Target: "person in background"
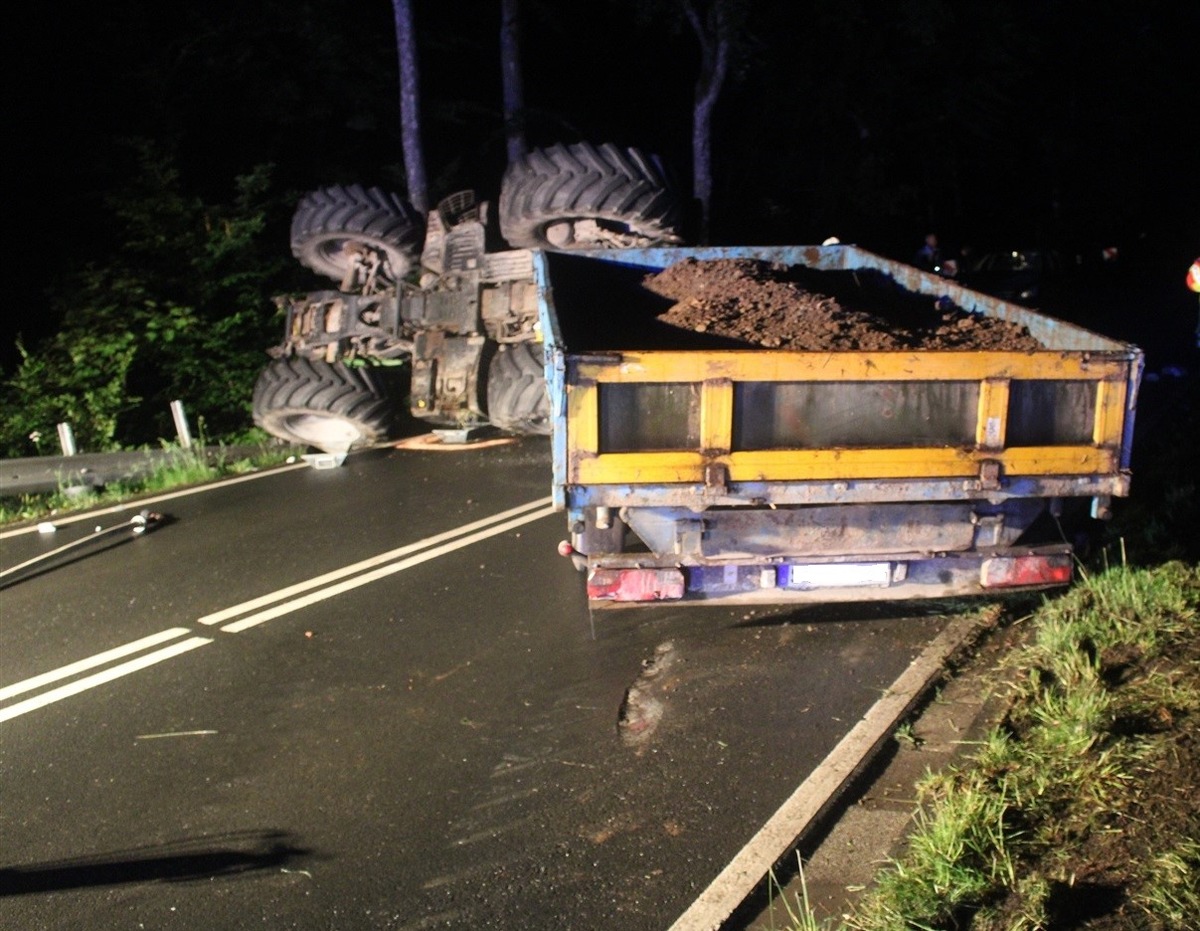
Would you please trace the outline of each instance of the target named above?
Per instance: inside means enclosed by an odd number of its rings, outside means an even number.
[[[930,271],[936,270],[941,264],[941,253],[937,234],[931,233],[925,236],[924,243],[917,253],[914,259],[914,265]]]

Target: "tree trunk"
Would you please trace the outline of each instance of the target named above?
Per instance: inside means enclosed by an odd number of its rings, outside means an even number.
[[[527,144],[525,134],[525,107],[521,67],[520,44],[520,21],[519,0],[501,0],[501,29],[500,34],[503,110],[507,156],[509,163],[516,161],[527,152]]]
[[[427,182],[421,140],[417,50],[411,0],[392,0],[399,67],[399,86],[401,133],[402,147],[409,201],[423,215],[429,211]]]
[[[710,235],[712,184],[712,117],[719,94],[727,74],[730,43],[728,18],[722,0],[712,0],[707,16],[702,18],[695,4],[689,1],[684,4],[685,13],[696,35],[701,51],[700,71],[696,82],[693,110],[692,148],[693,156],[693,195],[700,208],[700,226],[698,237],[700,244],[708,244]]]

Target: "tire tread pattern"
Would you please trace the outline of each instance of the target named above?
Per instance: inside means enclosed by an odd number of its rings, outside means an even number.
[[[514,433],[538,435],[549,435],[552,427],[549,395],[543,367],[543,344],[539,342],[524,342],[502,345],[488,366],[487,396],[489,421],[496,427]]]
[[[508,166],[501,188],[498,213],[502,237],[514,248],[548,248],[543,232],[545,225],[564,218],[589,218],[627,224],[651,244],[671,244],[680,242],[679,228],[682,220],[680,203],[668,177],[658,160],[635,149],[625,149],[612,144],[576,143],[533,150]]]
[[[321,248],[331,240],[358,240],[386,251],[396,276],[401,277],[411,268],[416,256],[424,223],[419,213],[397,194],[359,184],[329,186],[309,193],[300,200],[294,213],[290,231],[291,251],[304,267],[340,282],[345,273],[345,267]]]
[[[323,415],[353,423],[362,436],[355,446],[370,445],[389,436],[395,420],[395,401],[385,379],[370,368],[354,368],[301,357],[273,359],[259,376],[252,395],[253,421],[264,430],[286,440],[304,443],[308,441],[288,431],[287,420],[296,415]]]

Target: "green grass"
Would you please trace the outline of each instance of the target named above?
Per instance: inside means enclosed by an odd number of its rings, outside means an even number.
[[[1195,921],[1200,909],[1200,841],[1193,839],[1182,839],[1178,844],[1154,857],[1145,870],[1147,879],[1134,894],[1134,902],[1148,914],[1159,916],[1167,927],[1182,928]]]
[[[1200,567],[1174,562],[1151,568],[1115,567],[1089,575],[1063,596],[1045,602],[1032,618],[1036,636],[1009,660],[1017,679],[1008,715],[961,764],[927,776],[918,787],[919,806],[904,855],[884,868],[874,886],[840,924],[818,923],[803,901],[788,909],[791,931],[826,928],[896,931],[969,928],[978,931],[1018,931],[1067,926],[1052,915],[1086,878],[1120,886],[1125,904],[1118,927],[1164,929],[1182,927],[1200,913],[1200,813],[1191,798],[1196,789],[1195,760],[1179,757],[1200,713]]]
[[[236,454],[225,446],[185,449],[177,446],[164,444],[168,457],[147,474],[136,478],[110,483],[98,488],[69,488],[64,486],[52,492],[0,497],[0,526],[27,521],[48,519],[61,514],[97,507],[115,505],[141,497],[199,484],[282,464],[297,453],[297,449],[263,441],[248,455],[244,446]]]
[[[834,926],[831,919],[820,920],[813,913],[809,899],[802,858],[797,855],[798,874],[801,885],[794,904],[778,894],[782,891],[773,874],[769,877],[772,899],[779,902],[787,922],[789,931],[829,931]]]

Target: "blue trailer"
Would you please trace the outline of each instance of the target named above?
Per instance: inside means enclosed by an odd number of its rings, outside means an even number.
[[[759,604],[943,597],[1050,587],[1071,582],[1077,542],[1092,521],[1109,518],[1112,498],[1129,494],[1131,440],[1143,359],[1142,350],[850,245],[622,249],[532,254],[552,427],[554,503],[566,516],[569,538],[562,548],[587,574],[588,597],[595,608],[664,600],[716,604]],[[812,352],[757,348],[707,348],[661,324],[662,303],[644,288],[644,278],[677,262],[747,258],[854,279],[865,299],[893,292],[1022,326],[1044,347],[1033,351],[964,351]]]

